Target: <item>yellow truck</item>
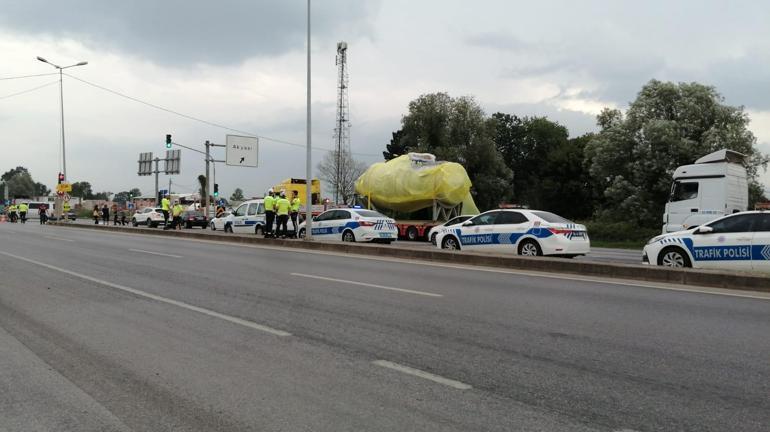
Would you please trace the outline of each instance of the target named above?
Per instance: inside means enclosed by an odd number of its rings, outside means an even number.
[[[274,186],[273,189],[276,193],[280,193],[280,191],[285,191],[288,198],[292,197],[294,191],[298,192],[301,204],[304,206],[306,202],[307,181],[305,179],[289,178]],[[311,189],[312,205],[322,205],[321,198],[321,185],[319,179],[312,179],[311,184]]]

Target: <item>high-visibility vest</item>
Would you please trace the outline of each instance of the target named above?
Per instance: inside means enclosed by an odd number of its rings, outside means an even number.
[[[20,205],[19,206],[19,212],[27,212],[28,210],[28,205],[23,203]]]
[[[300,210],[301,202],[299,198],[293,198],[291,201],[291,212],[297,212]]]
[[[169,199],[165,198],[164,197],[161,201],[161,204],[162,210],[167,211],[169,211],[170,203]]]
[[[282,197],[277,200],[276,205],[277,209],[276,213],[279,215],[287,215],[289,214],[289,210],[291,205],[288,199]]]
[[[275,198],[269,195],[264,198],[264,203],[265,211],[273,211],[275,210],[275,206],[276,200]]]
[[[8,207],[8,211],[11,212],[15,212],[17,209],[16,205],[11,205]]]
[[[177,204],[173,208],[173,216],[175,217],[180,216],[183,212],[184,210],[182,206]]]

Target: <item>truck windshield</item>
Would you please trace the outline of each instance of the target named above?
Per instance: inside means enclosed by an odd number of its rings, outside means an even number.
[[[672,191],[670,199],[670,202],[682,201],[697,198],[698,196],[699,183],[695,182],[682,182],[676,181],[672,187]]]

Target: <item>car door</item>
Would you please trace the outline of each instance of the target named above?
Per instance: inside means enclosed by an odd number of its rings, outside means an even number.
[[[317,216],[312,222],[312,235],[322,237],[328,235],[327,229],[327,225],[330,221],[328,220],[334,215],[334,210],[329,210]]]
[[[751,254],[753,234],[752,228],[754,221],[753,214],[736,214],[705,225],[713,230],[709,232],[701,232],[697,230],[692,235],[692,247],[691,252],[695,261],[692,266],[703,268],[735,270],[750,270],[752,266]]]
[[[462,249],[467,250],[491,250],[494,246],[494,242],[498,240],[494,232],[495,226],[495,220],[501,211],[492,211],[484,213],[473,218],[456,228],[460,230],[460,241]]]
[[[232,229],[234,233],[244,233],[249,231],[249,228],[246,223],[248,207],[248,204],[244,203],[239,206],[233,213]]]
[[[497,236],[497,240],[491,247],[497,250],[516,253],[516,245],[519,239],[527,232],[531,225],[531,223],[525,215],[517,211],[500,211],[496,218],[493,227],[493,231]]]
[[[754,215],[755,220],[754,225],[754,232],[752,240],[752,266],[753,270],[765,272],[770,272],[770,213],[759,213]]]
[[[333,218],[330,223],[331,232],[341,240],[343,231],[347,224],[351,219],[351,215],[349,211],[345,210],[335,210]]]

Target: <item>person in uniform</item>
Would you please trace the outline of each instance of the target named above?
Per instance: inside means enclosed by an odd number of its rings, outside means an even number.
[[[29,206],[26,203],[22,202],[18,207],[19,214],[19,218],[22,224],[26,223],[26,218]]]
[[[268,193],[264,198],[265,216],[265,225],[264,236],[265,238],[273,236],[273,224],[275,220],[275,206],[276,200],[274,196],[274,192],[272,188],[268,190]]]
[[[276,201],[275,206],[275,210],[278,222],[276,230],[276,237],[286,238],[288,231],[288,227],[287,227],[289,216],[290,209],[291,205],[290,201],[286,197],[285,191],[281,191],[280,196]]]
[[[290,202],[290,216],[293,226],[293,233],[292,238],[297,238],[298,230],[298,215],[300,210],[301,204],[298,191],[293,191],[293,196]]]
[[[169,218],[170,204],[169,195],[167,194],[162,198],[161,203],[161,209],[164,216],[164,227],[168,227]]]

